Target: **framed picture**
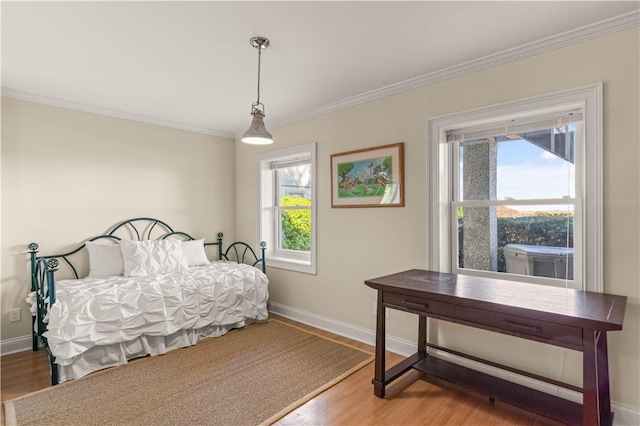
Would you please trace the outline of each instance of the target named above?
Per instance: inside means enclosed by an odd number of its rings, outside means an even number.
[[[332,208],[355,207],[397,207],[404,206],[403,159],[403,142],[394,144],[340,153],[331,155],[332,203]]]

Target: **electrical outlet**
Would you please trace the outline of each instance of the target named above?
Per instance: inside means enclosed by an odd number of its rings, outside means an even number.
[[[20,321],[21,317],[21,309],[19,308],[13,308],[15,309],[10,309],[9,314],[9,322],[16,322]]]

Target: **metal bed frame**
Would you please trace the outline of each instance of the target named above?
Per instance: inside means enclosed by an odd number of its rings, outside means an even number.
[[[31,267],[31,291],[36,293],[36,313],[32,318],[32,350],[37,352],[40,342],[47,352],[51,368],[52,385],[58,384],[59,379],[57,366],[45,336],[47,325],[44,320],[48,310],[55,302],[55,273],[62,260],[68,268],[75,279],[80,279],[78,271],[69,257],[79,252],[85,248],[85,243],[70,251],[63,253],[41,256],[37,256],[38,250],[38,244],[34,242],[28,245]],[[117,242],[123,239],[115,234],[119,231],[122,233],[128,230],[130,239],[140,241],[154,239],[158,240],[174,237],[182,238],[186,240],[193,240],[193,236],[181,231],[176,231],[162,220],[146,217],[138,217],[120,222],[105,234],[90,238],[90,242],[105,239]],[[260,258],[249,244],[239,241],[232,243],[223,252],[223,233],[219,232],[217,236],[217,242],[205,242],[204,246],[218,246],[218,260],[234,261],[238,263],[246,263],[258,268],[266,273],[266,261],[265,256],[266,242],[262,241],[260,245]],[[161,233],[152,239],[155,231]]]

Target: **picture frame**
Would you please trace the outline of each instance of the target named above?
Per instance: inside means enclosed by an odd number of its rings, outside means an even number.
[[[331,169],[332,208],[383,207],[404,207],[403,142],[387,145],[333,154],[330,159]]]

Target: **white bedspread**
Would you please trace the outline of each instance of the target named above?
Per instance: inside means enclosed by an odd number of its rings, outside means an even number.
[[[143,336],[167,336],[183,330],[201,329],[211,325],[224,326],[243,322],[245,318],[263,320],[267,318],[268,280],[265,274],[256,268],[233,262],[214,262],[209,265],[189,268],[187,273],[141,277],[126,277],[90,278],[58,281],[56,291],[56,300],[49,313],[48,329],[45,335],[58,364],[65,365],[72,359],[94,347],[132,341]]]

